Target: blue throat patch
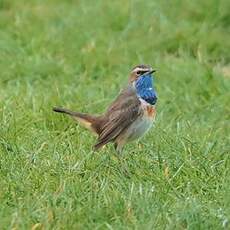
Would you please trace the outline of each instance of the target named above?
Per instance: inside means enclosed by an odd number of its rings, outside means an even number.
[[[140,97],[144,100],[152,105],[156,104],[157,98],[156,93],[153,86],[153,76],[150,75],[152,74],[147,74],[149,75],[144,75],[139,77],[135,83],[135,87],[138,95]]]

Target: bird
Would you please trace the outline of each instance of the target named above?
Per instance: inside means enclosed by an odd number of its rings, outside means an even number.
[[[140,64],[132,68],[128,78],[127,86],[123,88],[115,99],[108,107],[104,113],[100,115],[95,115],[73,111],[60,107],[54,107],[53,112],[63,113],[70,116],[83,126],[97,135],[97,142],[93,145],[94,150],[98,150],[110,142],[114,143],[115,150],[119,153],[121,153],[125,144],[140,138],[150,129],[155,120],[156,114],[157,95],[154,86],[154,75],[155,71],[150,65]]]

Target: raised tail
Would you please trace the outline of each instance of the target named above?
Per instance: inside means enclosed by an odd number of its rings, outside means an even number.
[[[72,111],[67,109],[58,107],[54,107],[53,110],[55,112],[57,112],[67,114],[71,116],[76,116],[80,113]]]
[[[72,118],[76,120],[82,125],[86,128],[92,131],[97,134],[101,133],[100,132],[100,117],[83,113],[72,111],[68,109],[58,107],[54,107],[53,110],[54,112],[63,113],[71,116]]]

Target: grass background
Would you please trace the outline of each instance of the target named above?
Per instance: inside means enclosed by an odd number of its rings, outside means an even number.
[[[230,211],[229,105],[230,69],[230,2],[217,0],[189,1],[139,1],[135,0],[121,1],[90,0],[86,1],[56,0],[0,0],[0,229],[213,229],[229,229]],[[91,134],[62,115],[55,114],[50,110],[55,104],[86,112],[101,113],[126,83],[128,74],[131,68],[138,63],[148,63],[158,70],[155,82],[159,98],[157,108],[158,112],[155,127],[140,141],[126,146],[121,161],[115,157],[113,147],[109,146],[100,152],[92,152],[91,147],[96,140]]]

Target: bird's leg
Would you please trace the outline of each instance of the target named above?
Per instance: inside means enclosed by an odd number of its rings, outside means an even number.
[[[118,140],[114,143],[114,147],[117,153],[120,155],[122,151],[123,147],[125,143],[126,142]]]
[[[114,146],[114,147],[117,152],[117,147],[118,145],[115,141]]]
[[[121,167],[121,169],[126,176],[129,176],[130,173],[128,167],[127,167],[125,159],[123,158],[121,152],[122,154],[122,150],[125,143],[126,143],[124,139],[121,140],[121,139],[117,140],[116,141],[114,144],[115,149],[117,154],[116,154],[120,165]]]

